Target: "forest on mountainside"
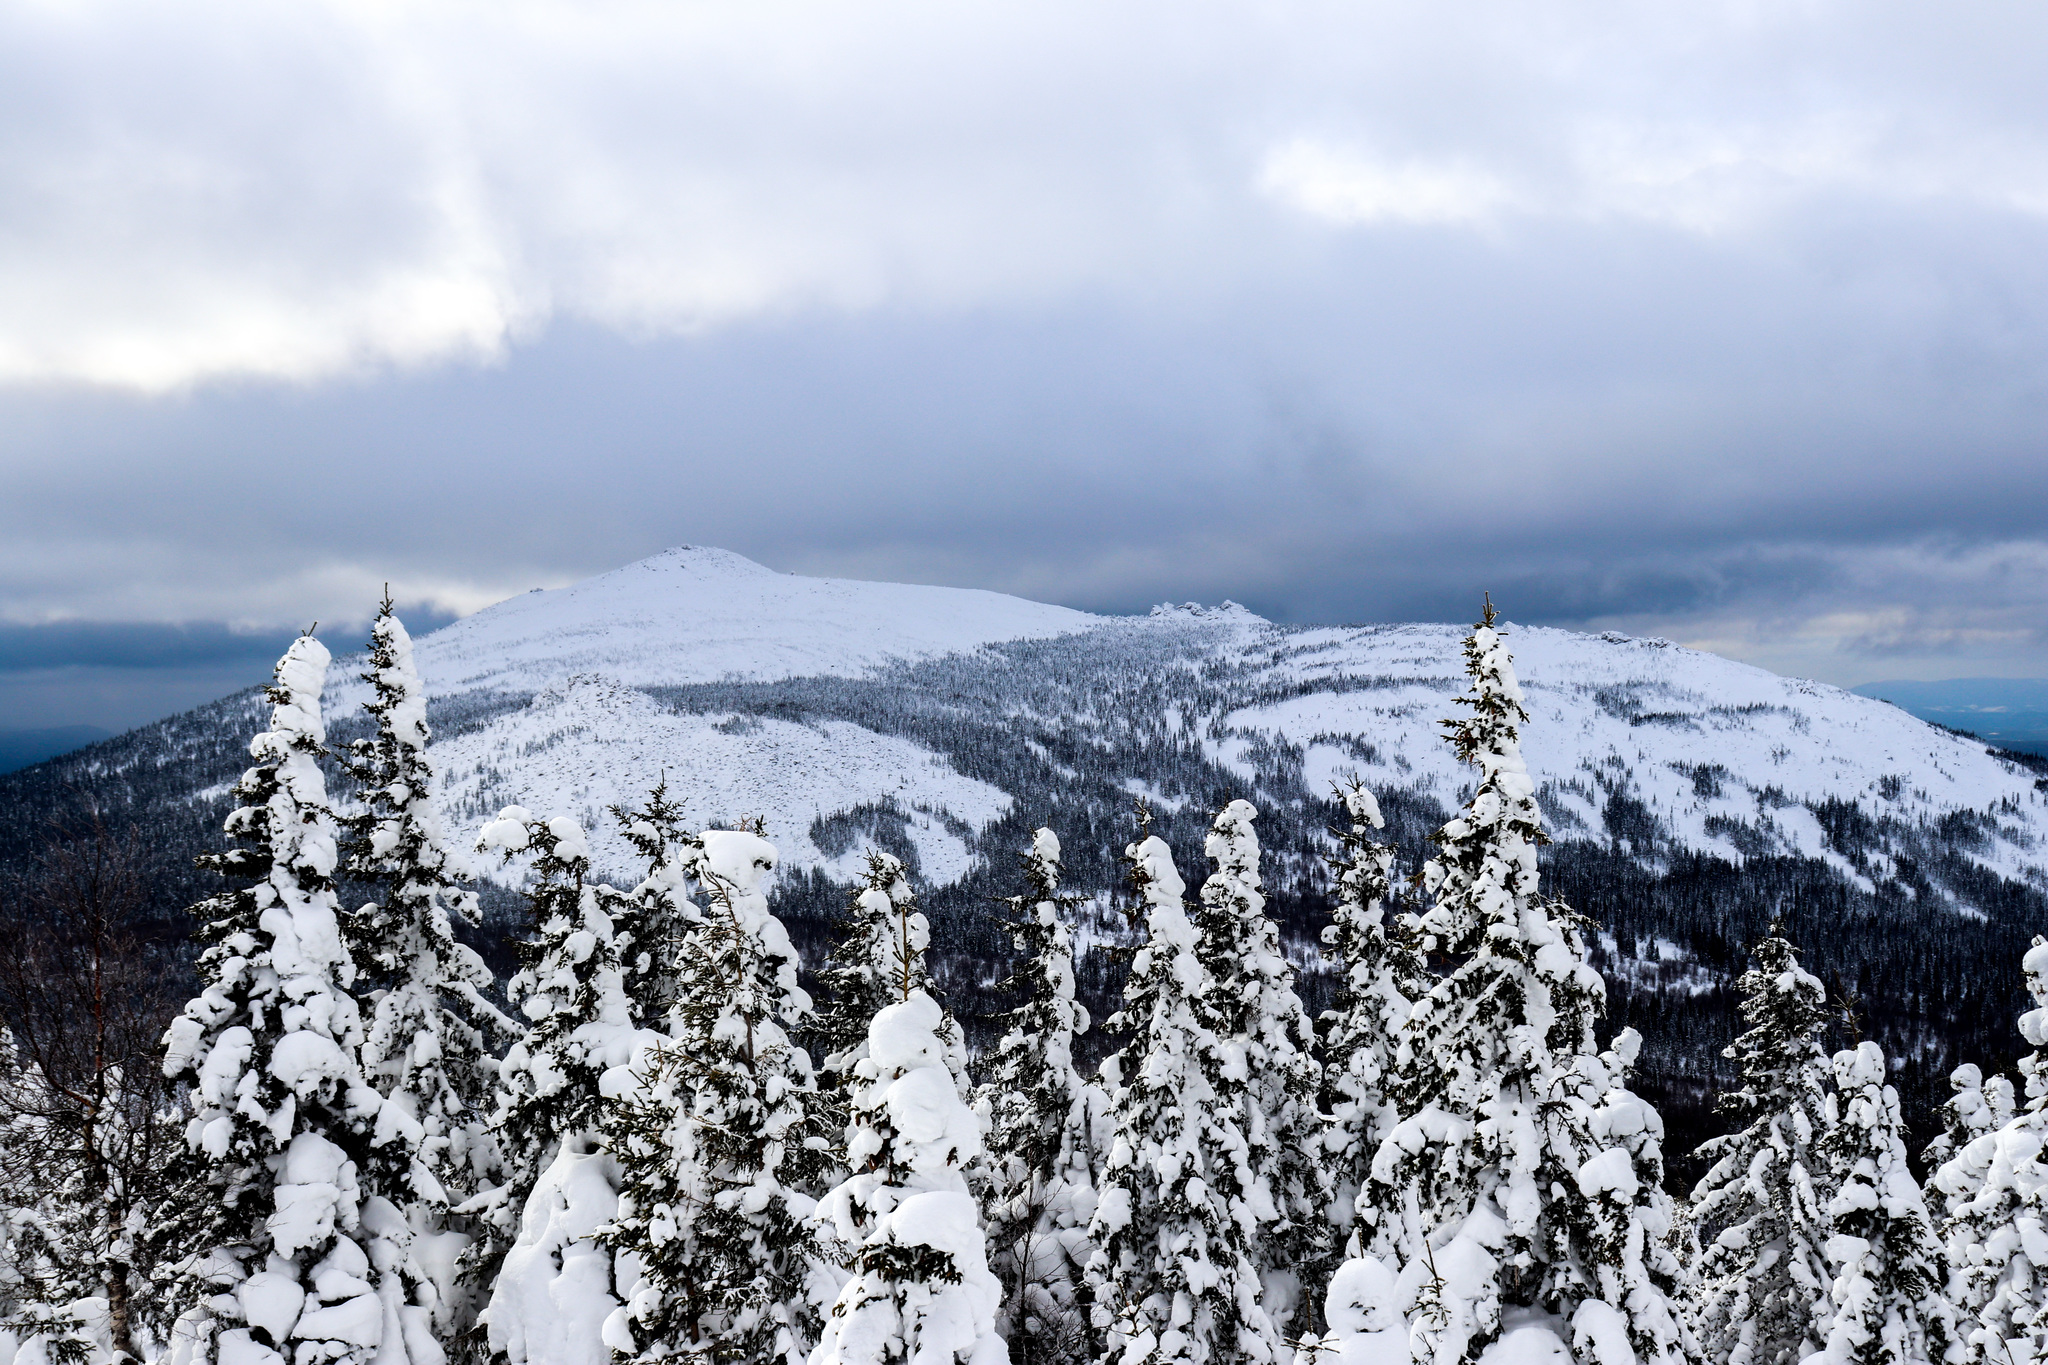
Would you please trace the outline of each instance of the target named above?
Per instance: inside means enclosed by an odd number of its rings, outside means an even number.
[[[808,725],[837,720],[913,741],[1016,800],[988,827],[948,826],[974,859],[960,881],[925,886],[912,822],[949,816],[884,798],[820,816],[806,833],[828,855],[881,847],[904,861],[934,923],[933,970],[954,989],[970,1040],[986,1045],[1008,950],[986,908],[1015,889],[1015,852],[1041,824],[1061,833],[1071,887],[1094,898],[1079,968],[1082,998],[1102,1015],[1123,981],[1117,945],[1130,936],[1118,853],[1131,836],[1135,795],[1147,793],[1158,832],[1184,861],[1197,856],[1210,813],[1243,795],[1260,805],[1270,902],[1311,1004],[1320,1007],[1332,987],[1314,949],[1329,913],[1334,793],[1309,786],[1300,744],[1218,731],[1218,716],[1307,694],[1367,691],[1402,681],[1344,674],[1276,684],[1262,667],[1216,655],[1213,629],[1196,616],[1174,631],[1120,626],[876,669],[871,675],[643,688],[664,707],[738,728],[766,718]],[[1778,793],[1761,789],[1757,822],[1721,818],[1715,829],[1747,857],[1739,864],[1676,844],[1624,770],[1600,769],[1583,780],[1602,823],[1591,829],[1548,781],[1536,792],[1554,842],[1542,852],[1545,884],[1597,924],[1588,950],[1609,984],[1608,1029],[1634,1025],[1646,1038],[1638,1085],[1665,1107],[1678,1169],[1695,1141],[1715,1130],[1708,1096],[1732,1075],[1719,1050],[1735,1030],[1734,991],[1749,945],[1779,921],[1847,1010],[1840,1037],[1871,1036],[1900,1062],[1896,1080],[1913,1131],[1931,1135],[1956,1062],[1975,1057],[2008,1069],[2024,1046],[2013,1024],[2025,1001],[2015,977],[1982,972],[1980,963],[2013,961],[2048,923],[2048,891],[1989,871],[1970,856],[1995,830],[1999,812],[1954,811],[1930,826],[1834,798],[1810,806],[1840,864],[1788,851],[1760,827]],[[184,941],[187,907],[212,889],[190,860],[213,840],[264,710],[253,690],[0,780],[0,869],[25,867],[56,821],[89,807],[117,826],[134,826],[150,859],[144,933],[168,946]],[[810,969],[815,968],[849,888],[812,869],[785,873],[771,895]],[[1461,793],[1386,786],[1379,792],[1399,876],[1418,870]],[[427,702],[441,743],[529,705],[528,693],[469,693]],[[488,880],[476,945],[502,977],[511,971],[519,898]],[[1606,689],[1599,702],[1637,727],[1674,724],[1623,688]],[[1369,736],[1321,735],[1365,763],[1377,757]],[[1702,765],[1685,774],[1697,790],[1736,783],[1728,771]],[[337,747],[365,733],[365,718],[345,715],[331,725]],[[495,807],[475,796],[449,818],[485,818]],[[2048,778],[2048,759],[2006,756]],[[1232,742],[1234,762],[1218,761],[1216,739]],[[1441,679],[1445,711],[1460,682]],[[1843,868],[1874,873],[1859,887]]]
[[[757,814],[697,822],[666,782],[612,811],[633,864],[601,868],[582,820],[507,804],[456,847],[428,752],[432,711],[390,604],[378,619],[364,714],[326,724],[327,649],[305,636],[281,660],[222,829],[201,847],[190,938],[170,927],[169,843],[203,803],[176,798],[174,745],[225,767],[251,701],[181,718],[149,762],[107,762],[51,800],[0,886],[16,954],[0,970],[0,1341],[13,1365],[175,1362],[577,1365],[599,1348],[632,1365],[691,1355],[792,1365],[1144,1361],[1269,1365],[1294,1352],[1479,1365],[1504,1344],[1611,1365],[1745,1359],[1755,1345],[1847,1362],[1881,1325],[1903,1362],[1993,1358],[2031,1340],[2000,1191],[2040,1155],[2040,1052],[2020,1058],[2027,1108],[1998,1054],[1954,1070],[1938,1121],[1916,1135],[1899,1093],[1981,1002],[1926,967],[1956,942],[1939,936],[1824,983],[1812,970],[1847,933],[1896,940],[1969,865],[1902,860],[1901,838],[1855,804],[1817,810],[1838,854],[1910,890],[1854,904],[1838,869],[1756,848],[1742,866],[1667,846],[1654,814],[1616,782],[1602,841],[1545,839],[1550,815],[1520,749],[1531,718],[1491,610],[1464,643],[1468,685],[1446,705],[1445,738],[1472,774],[1455,807],[1346,778],[1323,800],[1304,783],[1300,748],[1250,741],[1221,763],[1186,706],[1238,702],[1226,669],[1188,678],[1175,651],[1059,683],[1058,702],[1093,724],[1062,734],[1016,677],[1005,693],[925,676],[660,690],[659,700],[738,727],[849,714],[870,730],[912,725],[971,775],[1042,784],[991,828],[942,821],[982,857],[958,882],[919,878],[920,828],[892,799],[820,817],[805,834],[830,859],[861,855],[850,888],[810,870],[788,878]],[[2036,1007],[2019,1031],[2048,1047],[2048,941],[2004,959]],[[1984,919],[2009,934],[2034,906],[1983,885]]]

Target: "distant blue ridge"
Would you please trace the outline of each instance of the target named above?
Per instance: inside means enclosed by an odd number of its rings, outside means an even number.
[[[1849,689],[1859,694],[1888,701],[1918,718],[1976,736],[1995,746],[2035,754],[2048,754],[2048,679],[2020,678],[1967,678],[1935,681],[1894,681],[1870,683]]]
[[[15,771],[111,737],[113,732],[93,725],[73,725],[41,729],[20,729],[0,730],[0,774]]]

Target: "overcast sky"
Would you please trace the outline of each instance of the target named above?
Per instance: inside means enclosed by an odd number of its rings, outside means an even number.
[[[196,702],[298,624],[361,621],[385,584],[429,621],[684,543],[720,544],[780,569],[996,588],[1095,610],[1231,596],[1279,620],[1468,619],[1485,589],[1517,620],[1662,635],[1828,682],[2048,671],[2048,10],[2035,3],[1233,3],[832,3],[116,4],[13,2],[0,17],[0,724],[132,723],[172,694]]]

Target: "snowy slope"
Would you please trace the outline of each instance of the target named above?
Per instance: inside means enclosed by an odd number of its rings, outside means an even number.
[[[574,674],[599,674],[632,686],[744,678],[857,674],[885,661],[959,651],[994,641],[1041,637],[1090,628],[1100,617],[985,591],[803,577],[777,573],[739,555],[709,547],[680,547],[565,588],[532,592],[494,605],[428,636],[419,644],[418,663],[428,688],[443,694],[470,689],[539,690]]]
[[[761,816],[785,866],[821,866],[841,881],[852,881],[859,868],[858,850],[844,850],[836,858],[813,843],[808,830],[819,818],[889,796],[918,814],[910,822],[925,877],[944,884],[959,880],[971,865],[965,844],[933,810],[980,829],[1010,809],[1011,797],[996,788],[960,775],[945,759],[905,740],[834,720],[804,725],[771,718],[677,714],[660,707],[643,692],[594,676],[581,674],[542,692],[528,705],[481,729],[457,736],[435,747],[444,808],[455,825],[471,833],[506,803],[579,818],[611,856],[608,866],[623,866],[628,853],[609,811],[641,800],[658,781],[666,780],[693,827],[727,827],[747,816]]]
[[[1116,802],[1145,793],[1161,811],[1216,804],[1216,783],[1146,768],[1132,737],[1191,746],[1219,780],[1308,829],[1325,818],[1309,806],[1339,773],[1357,771],[1382,791],[1407,791],[1447,811],[1461,800],[1469,777],[1439,737],[1462,681],[1458,625],[1283,628],[1234,606],[1161,608],[1146,618],[1106,618],[986,592],[783,576],[725,551],[685,547],[559,591],[516,597],[420,640],[417,654],[431,692],[484,717],[445,733],[437,748],[451,819],[467,832],[509,802],[586,820],[603,864],[623,868],[627,854],[607,811],[665,777],[696,819],[761,816],[790,868],[849,875],[859,852],[826,833],[849,814],[886,805],[934,886],[957,881],[990,852],[975,847],[977,834],[1039,796],[1034,781],[1088,786],[1090,764]],[[1532,716],[1524,744],[1556,836],[1610,843],[1654,866],[1676,850],[1706,851],[1734,863],[1767,851],[1823,860],[1865,892],[1890,875],[1905,831],[1933,829],[1963,813],[1971,858],[2005,878],[2048,886],[2048,809],[2031,773],[1884,703],[1659,642],[1510,628]],[[984,727],[976,743],[1046,760],[1035,778],[1006,758],[967,777],[956,718]],[[1850,806],[1890,832],[1881,847],[1850,848],[1827,831]],[[329,705],[339,722],[363,699],[342,668]],[[801,707],[775,689],[786,679],[809,680]],[[1615,810],[1643,812],[1629,836],[1616,834]]]
[[[692,818],[708,822],[760,815],[791,869],[816,866],[850,879],[860,854],[822,852],[807,835],[816,819],[887,797],[916,813],[909,824],[928,879],[955,882],[969,868],[969,852],[947,823],[984,827],[1011,804],[1005,793],[959,776],[942,758],[912,743],[849,725],[681,716],[665,712],[635,688],[726,680],[768,680],[797,676],[856,677],[891,663],[1092,629],[1104,618],[992,592],[785,575],[725,550],[686,545],[560,590],[538,590],[504,601],[418,640],[416,658],[429,694],[439,698],[533,694],[530,704],[436,745],[444,799],[465,837],[507,803],[578,817],[593,832],[600,865],[622,868],[628,851],[609,809],[638,799],[665,774]],[[369,694],[346,659],[335,671],[326,709],[336,722],[356,714]]]
[[[1773,849],[1832,861],[1867,889],[1870,880],[1833,850],[1810,806],[1831,800],[1850,802],[1874,816],[1924,824],[1960,809],[1986,813],[2000,828],[1976,857],[2007,877],[2040,876],[2047,863],[2048,803],[2031,772],[1889,705],[1830,686],[1785,677],[1664,642],[1510,627],[1509,638],[1531,716],[1523,746],[1559,838],[1602,832],[1604,804],[1619,786],[1651,809],[1674,845],[1742,862],[1743,852],[1725,831],[1734,823],[1753,827],[1770,838]],[[1279,735],[1305,746],[1309,784],[1320,788],[1341,771],[1357,771],[1374,785],[1432,791],[1448,806],[1469,790],[1469,772],[1440,740],[1438,723],[1463,685],[1459,651],[1464,629],[1443,624],[1288,632],[1271,668],[1273,676],[1341,687],[1229,714],[1230,729]],[[1379,752],[1364,763],[1336,738],[1368,738]]]

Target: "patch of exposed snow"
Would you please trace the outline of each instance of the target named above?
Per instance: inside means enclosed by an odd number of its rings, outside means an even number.
[[[834,866],[809,838],[814,820],[889,796],[912,815],[910,837],[918,844],[923,874],[934,885],[958,880],[972,865],[967,848],[936,815],[941,811],[977,830],[1006,814],[1012,798],[993,786],[962,775],[944,758],[903,739],[835,720],[806,725],[766,718],[742,730],[721,729],[716,716],[672,713],[639,690],[586,675],[539,694],[527,708],[496,716],[480,728],[435,744],[441,799],[457,843],[467,844],[502,806],[516,804],[541,815],[568,815],[581,821],[591,837],[593,863],[603,872],[630,870],[635,859],[609,807],[636,804],[664,776],[693,825],[727,824],[749,814],[765,818],[767,835],[784,853],[783,867]]]

